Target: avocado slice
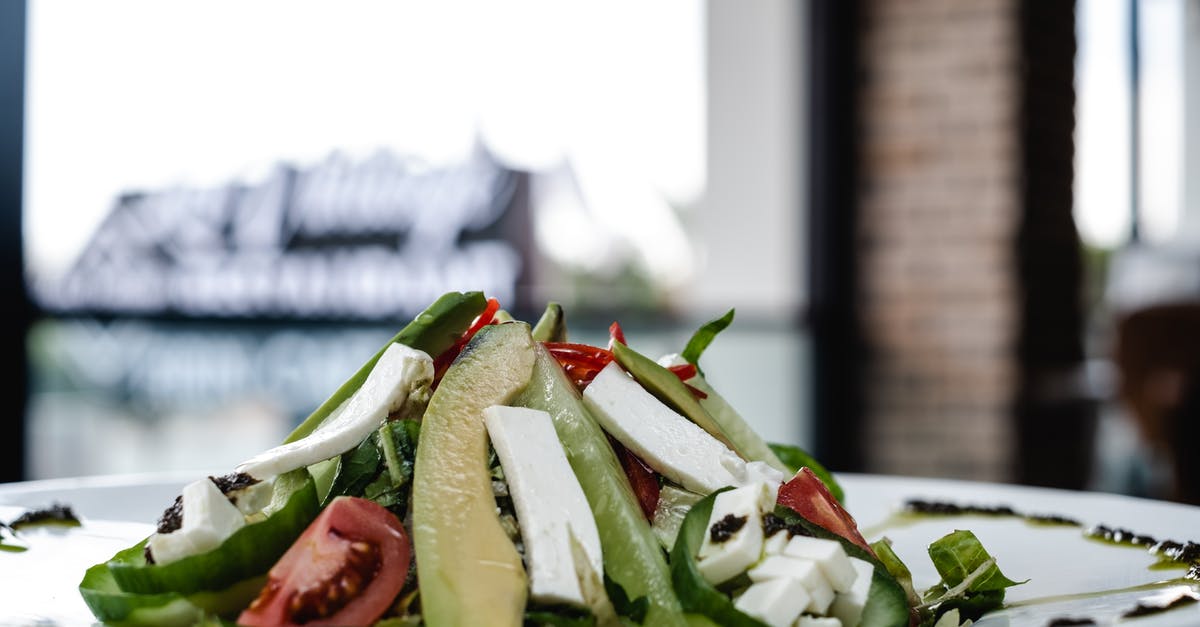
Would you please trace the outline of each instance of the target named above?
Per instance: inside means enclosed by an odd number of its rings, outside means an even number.
[[[523,621],[528,585],[521,558],[499,522],[488,465],[488,439],[482,412],[491,405],[506,405],[529,384],[535,359],[534,345],[528,324],[518,322],[486,326],[478,332],[447,371],[427,406],[416,454],[413,490],[413,537],[424,620],[429,627],[483,625],[519,627]]]
[[[532,333],[535,340],[542,342],[567,342],[567,330],[564,311],[560,304],[556,302],[549,302],[545,311],[534,327]]]

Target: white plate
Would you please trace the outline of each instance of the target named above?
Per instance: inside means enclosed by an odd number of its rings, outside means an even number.
[[[1091,617],[1103,626],[1152,592],[1141,591],[1050,601],[1057,598],[1129,588],[1179,576],[1183,571],[1149,570],[1155,559],[1141,550],[1111,546],[1084,539],[1080,528],[1036,527],[1020,520],[977,516],[921,519],[918,523],[887,526],[894,510],[908,498],[925,498],[981,505],[1008,505],[1027,514],[1065,514],[1088,525],[1102,523],[1177,541],[1200,540],[1200,508],[1119,496],[967,482],[848,474],[839,476],[848,494],[847,504],[870,541],[886,534],[912,570],[917,587],[932,585],[938,579],[924,549],[930,542],[955,529],[972,529],[1011,579],[1030,581],[1008,591],[1007,600],[1012,607],[976,623],[982,627],[1044,625],[1055,617]],[[31,548],[23,553],[0,552],[0,625],[89,625],[95,622],[75,589],[86,568],[151,533],[153,522],[183,486],[201,473],[137,475],[0,484],[0,520],[9,521],[27,507],[41,507],[56,502],[69,503],[84,520],[83,528],[29,532],[26,536]],[[1155,616],[1120,622],[1137,626],[1176,627],[1200,625],[1200,603]],[[1198,584],[1183,587],[1200,592]]]

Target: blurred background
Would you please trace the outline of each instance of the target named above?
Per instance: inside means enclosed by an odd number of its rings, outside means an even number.
[[[97,474],[226,468],[277,442],[417,312],[446,290],[483,289],[519,318],[535,320],[549,299],[563,303],[574,340],[601,343],[617,319],[634,347],[653,356],[680,350],[696,326],[735,307],[737,319],[704,356],[709,379],[770,440],[805,445],[836,470],[977,479],[1200,501],[1191,451],[1200,421],[1200,0],[947,0],[570,2],[194,2],[25,0],[0,4],[0,279],[8,295],[0,338],[7,396],[0,481]]]

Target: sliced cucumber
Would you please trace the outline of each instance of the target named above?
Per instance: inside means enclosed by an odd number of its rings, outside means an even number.
[[[600,426],[584,407],[578,392],[554,359],[543,347],[538,346],[533,376],[527,389],[516,401],[520,405],[548,412],[552,416],[556,432],[566,452],[568,460],[587,498],[599,530],[606,575],[622,587],[631,599],[645,597],[650,605],[644,624],[682,626],[686,623],[670,582],[670,573],[657,540],[643,514],[619,462]]]
[[[699,426],[745,459],[752,461],[758,460],[736,445],[725,431],[702,406],[685,384],[672,372],[654,361],[619,342],[613,342],[612,351],[616,361],[646,389],[661,401]]]
[[[106,624],[157,627],[187,626],[195,624],[209,615],[232,616],[242,609],[256,597],[266,582],[266,575],[251,578],[234,584],[223,590],[199,592],[187,595],[174,592],[143,594],[121,591],[106,562],[89,568],[79,586],[81,595],[95,617]],[[141,550],[139,545],[116,554],[114,560],[124,559],[129,552]]]

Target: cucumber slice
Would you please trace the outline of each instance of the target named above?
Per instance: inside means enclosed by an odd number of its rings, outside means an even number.
[[[361,387],[386,348],[393,343],[399,343],[423,351],[435,359],[461,337],[473,321],[486,308],[486,300],[482,292],[451,292],[442,296],[400,331],[331,396],[307,418],[284,440],[285,444],[298,440],[312,433],[336,409]]]
[[[670,582],[670,573],[657,540],[644,516],[618,460],[599,425],[584,406],[577,390],[551,355],[539,344],[530,384],[517,400],[517,404],[549,413],[572,468],[588,500],[599,530],[606,574],[633,599],[644,597],[650,602],[645,624],[682,626],[686,623]]]
[[[265,574],[320,512],[314,483],[304,468],[284,475],[276,479],[276,495],[267,510],[268,516],[265,520],[242,527],[215,549],[163,565],[147,564],[143,554],[144,541],[120,553],[106,564],[120,591],[141,594],[170,593],[188,594],[203,591],[222,590],[238,582]]]
[[[555,302],[549,302],[545,311],[532,330],[532,335],[535,340],[541,342],[566,342],[568,337],[564,311],[560,304]]]
[[[613,342],[612,351],[616,361],[646,389],[661,401],[699,426],[742,457],[750,461],[758,460],[733,442],[725,431],[702,406],[685,384],[672,372],[654,361],[619,342]]]
[[[195,624],[209,615],[233,616],[255,598],[266,582],[266,575],[251,578],[237,583],[221,591],[196,593],[185,595],[173,592],[150,594],[140,594],[121,591],[106,562],[89,568],[79,586],[81,595],[95,617],[106,624],[157,627],[187,626]],[[141,549],[139,545],[116,554],[113,559],[122,559],[124,554]]]

